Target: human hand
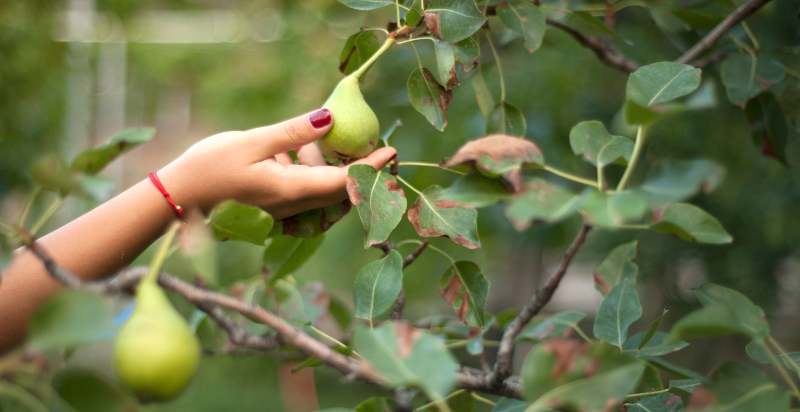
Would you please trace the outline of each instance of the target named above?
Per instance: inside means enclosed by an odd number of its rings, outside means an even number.
[[[294,215],[303,211],[326,206],[340,201],[346,197],[346,187],[347,166],[338,167],[326,165],[321,153],[313,142],[323,137],[332,125],[331,114],[326,108],[275,124],[243,131],[232,131],[220,133],[206,138],[190,147],[185,153],[158,172],[160,179],[178,204],[186,208],[198,208],[207,211],[223,200],[232,199],[262,208],[278,219]],[[396,155],[394,148],[386,147],[377,150],[356,163],[369,165],[379,170]],[[294,164],[287,153],[295,150],[301,164]]]

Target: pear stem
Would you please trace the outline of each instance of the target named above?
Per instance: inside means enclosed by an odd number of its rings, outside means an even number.
[[[181,224],[181,223],[177,221],[171,224],[162,241],[161,242],[157,251],[151,262],[148,274],[146,276],[141,282],[150,282],[152,285],[156,283],[159,273],[167,256],[174,238]]]
[[[356,70],[349,75],[359,79],[365,73],[374,62],[392,46],[395,42],[395,37],[390,35],[376,52],[365,62]]]

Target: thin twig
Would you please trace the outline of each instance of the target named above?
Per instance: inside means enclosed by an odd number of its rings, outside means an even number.
[[[751,0],[744,3],[730,14],[702,39],[678,58],[675,62],[684,63],[689,63],[700,57],[703,53],[710,49],[724,34],[737,24],[754,13],[771,0]]]
[[[600,61],[613,68],[629,73],[634,71],[638,68],[638,64],[628,58],[621,52],[611,45],[596,37],[587,35],[566,24],[551,18],[547,18],[546,23],[565,32],[574,38],[578,43],[594,52]]]
[[[406,299],[404,290],[401,290],[393,305],[390,317],[394,320],[398,320],[402,319],[402,315]],[[419,258],[429,245],[428,240],[421,242],[419,245],[414,251],[404,258],[402,267],[406,268]]]
[[[573,259],[584,243],[591,228],[589,224],[584,224],[566,251],[557,270],[547,281],[531,298],[512,322],[505,329],[499,348],[494,370],[489,377],[489,384],[493,387],[500,384],[511,375],[515,339],[522,330],[549,302],[569,267]]]
[[[417,248],[411,253],[404,258],[403,263],[403,268],[407,267],[416,261],[429,246],[429,242],[426,240],[421,242]]]

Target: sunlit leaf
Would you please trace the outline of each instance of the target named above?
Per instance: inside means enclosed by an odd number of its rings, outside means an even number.
[[[82,344],[104,340],[110,340],[114,336],[115,328],[112,322],[112,315],[111,308],[102,297],[94,293],[72,290],[66,290],[54,296],[38,307],[29,325],[28,341],[31,347],[40,350],[69,347]]]
[[[356,274],[354,289],[355,317],[372,321],[386,312],[392,307],[402,288],[403,272],[402,268],[403,258],[397,251],[392,250],[382,259],[368,263]]]
[[[692,160],[667,160],[662,162],[648,174],[641,186],[641,188],[646,194],[651,205],[658,206],[687,199],[700,192],[708,193],[714,190],[721,182],[724,177],[725,171],[723,167],[714,161],[703,159],[694,159]]]
[[[539,147],[528,139],[500,134],[495,134],[470,141],[465,144],[447,161],[446,166],[451,167],[458,167],[463,165],[472,166],[482,173],[490,177],[505,176],[512,184],[516,179],[510,173],[518,173],[525,164],[540,166],[544,164],[544,157]]]
[[[687,203],[677,203],[669,205],[661,212],[659,217],[655,223],[651,225],[652,229],[660,232],[673,234],[684,240],[702,243],[717,244],[722,244],[731,243],[733,240],[732,236],[725,230],[717,219],[698,207]]]
[[[588,188],[581,197],[580,204],[580,211],[585,217],[587,221],[597,226],[613,227],[622,225],[638,220],[643,216],[647,209],[647,204],[646,199],[641,193],[630,190],[610,193],[602,192]]]
[[[784,67],[779,61],[769,56],[752,56],[741,52],[725,58],[721,65],[721,78],[729,100],[740,107],[744,107],[749,100],[768,88],[772,85],[781,82],[785,75]]]
[[[572,310],[567,310],[552,315],[538,321],[533,322],[526,327],[519,335],[519,339],[538,340],[543,340],[551,338],[564,337],[569,330],[578,330],[578,323],[586,317],[586,313]]]
[[[361,327],[356,329],[354,337],[355,348],[386,381],[388,385],[395,387],[416,386],[423,390],[432,399],[442,399],[449,392],[455,382],[458,364],[446,348],[442,340],[422,330],[416,329],[404,322],[387,322],[378,328],[372,329]]]
[[[638,274],[638,265],[632,261],[636,257],[638,241],[632,241],[627,243],[619,245],[612,250],[596,269],[593,276],[596,289],[604,295],[607,295],[611,289],[624,280],[630,280],[635,282]]]
[[[763,338],[768,335],[770,329],[762,309],[741,293],[732,289],[713,284],[708,284],[694,291],[704,307],[685,316],[673,326],[671,333],[674,338],[681,339],[723,336],[738,334],[748,336],[752,338]]]
[[[263,254],[263,264],[270,277],[270,282],[274,282],[283,277],[296,271],[311,258],[322,243],[324,236],[322,235],[310,238],[300,238],[282,235],[275,235],[271,239]]]
[[[621,348],[627,339],[628,328],[642,316],[642,310],[635,284],[632,280],[624,280],[615,285],[604,299],[598,310],[594,325],[594,333],[595,337]]]
[[[474,1],[452,0],[430,0],[426,2],[425,19],[425,23],[431,33],[444,40],[453,43],[458,42],[469,37],[481,28],[486,20],[477,7]]]
[[[510,1],[497,7],[497,13],[503,23],[514,31],[522,35],[524,40],[526,49],[531,53],[537,50],[541,45],[547,28],[545,14],[540,10],[539,6],[527,1]]]
[[[700,86],[701,70],[689,65],[665,61],[647,65],[639,68],[629,76],[626,89],[627,98],[642,106],[647,107],[671,101],[686,95],[692,92]]]
[[[506,210],[506,215],[517,230],[526,230],[534,220],[540,220],[551,223],[565,219],[576,212],[580,204],[581,197],[559,186],[540,178],[534,178],[525,183],[525,191],[513,198]]]
[[[379,48],[380,44],[373,31],[359,31],[348,38],[343,48],[339,58],[339,70],[344,74],[349,74],[356,70],[364,64]]]
[[[445,272],[440,279],[440,292],[445,301],[449,303],[460,319],[469,325],[480,327],[485,325],[484,314],[489,288],[489,282],[475,263],[467,261],[458,261]]]
[[[423,115],[433,127],[440,131],[444,130],[447,124],[447,109],[452,98],[452,94],[436,81],[434,77],[428,69],[415,69],[408,78],[407,84],[407,88],[409,100],[413,108]]]
[[[372,10],[395,4],[392,0],[337,0],[342,4],[353,9],[365,11]]]
[[[240,240],[249,242],[258,245],[263,245],[273,226],[273,218],[266,212],[258,207],[242,204],[232,200],[228,200],[220,204],[213,209],[209,215],[208,222],[218,240]]]
[[[76,156],[71,165],[73,170],[91,175],[99,173],[110,163],[119,156],[143,143],[150,141],[155,134],[155,129],[149,128],[140,128],[138,129],[127,129],[112,136],[109,142],[82,152]]]
[[[377,171],[369,165],[353,165],[348,170],[347,190],[352,204],[356,207],[363,226],[366,231],[365,248],[386,241],[402,219],[407,207],[407,201],[403,190],[394,176],[381,170]]]
[[[408,209],[408,219],[421,237],[433,237],[446,236],[456,243],[468,249],[476,249],[480,247],[480,242],[477,231],[477,213],[475,209],[466,207],[454,201],[442,197],[443,190],[438,186],[431,186],[419,195],[418,199],[412,207]]]
[[[576,155],[582,156],[589,162],[594,165],[605,166],[619,160],[625,161],[629,160],[633,149],[633,142],[627,137],[611,135],[600,121],[584,121],[574,126],[570,132],[570,144],[573,151]]]
[[[499,133],[514,136],[525,136],[527,129],[527,123],[524,115],[520,109],[510,103],[502,102],[496,105],[489,116],[486,126],[486,134]]]

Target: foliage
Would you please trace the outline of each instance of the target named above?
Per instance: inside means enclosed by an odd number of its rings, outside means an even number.
[[[400,161],[381,171],[361,164],[348,168],[348,202],[277,221],[262,210],[229,200],[185,227],[176,258],[190,262],[182,277],[201,280],[210,291],[241,301],[243,306],[184,305],[209,353],[192,387],[172,404],[146,405],[143,410],[196,410],[202,404],[241,410],[262,408],[279,395],[258,389],[276,390],[277,364],[266,354],[243,360],[226,354],[242,350],[275,351],[269,340],[299,362],[288,366],[299,374],[312,367],[320,375],[331,368],[373,384],[357,392],[364,402],[349,401],[356,411],[384,411],[400,402],[425,410],[489,410],[499,411],[600,410],[682,410],[688,405],[704,410],[788,410],[800,400],[798,357],[776,342],[762,307],[732,288],[709,282],[693,291],[702,307],[663,327],[666,312],[640,297],[640,284],[653,267],[637,255],[653,256],[633,235],[674,246],[673,237],[716,252],[748,232],[725,229],[736,220],[703,197],[721,187],[727,169],[695,142],[677,155],[662,150],[668,138],[687,133],[674,122],[702,122],[709,104],[742,114],[765,155],[785,162],[797,132],[797,52],[775,39],[763,40],[763,50],[742,14],[730,35],[732,44],[710,42],[702,58],[669,58],[639,46],[630,31],[615,25],[615,14],[626,15],[627,2],[603,5],[602,17],[587,3],[568,10],[528,1],[340,0],[341,5],[392,21],[386,29],[368,28],[344,35],[337,58],[340,72],[353,73],[378,50],[381,31],[397,40],[386,60],[409,49],[411,58],[372,70],[382,84],[401,83],[409,101],[397,113],[416,127],[413,145],[455,128],[458,139],[441,139],[449,152],[437,163]],[[513,228],[540,234],[579,221],[594,228],[594,236],[625,238],[595,265],[594,283],[600,298],[589,335],[582,328],[590,314],[576,310],[540,315],[549,298],[539,290],[532,295],[535,309],[500,313],[487,304],[495,277],[474,251],[496,240],[484,219],[502,219],[491,211],[501,208]],[[71,353],[113,336],[110,305],[99,296],[73,291],[59,295],[42,307],[33,322],[26,350],[57,358],[55,371],[50,385],[32,385],[15,372],[0,381],[0,405],[22,405],[31,411],[67,404],[76,409],[126,410],[138,403],[114,381],[68,364]],[[517,86],[529,67],[511,58],[520,45],[525,56],[565,55],[559,35],[571,36],[611,67],[626,72],[625,82],[608,82],[617,89],[617,118],[584,109],[561,142],[538,136],[545,122],[531,114],[526,101],[541,98]],[[293,276],[318,253],[327,231],[349,212],[351,203],[363,229],[363,246],[384,252],[377,258],[365,251],[352,285],[352,302],[343,303],[323,285]],[[77,154],[70,163],[58,156],[42,157],[30,170],[38,189],[55,193],[56,203],[66,196],[95,194],[93,177],[115,158],[152,137],[152,129],[132,129],[113,136],[110,142]],[[731,3],[684,7],[645,3],[640,6],[653,17],[659,38],[686,50],[736,9]],[[727,363],[708,376],[673,364],[671,355],[688,349],[695,339],[740,335],[751,341],[746,351],[756,363],[774,368],[781,383],[754,367]],[[468,367],[496,356],[488,347],[510,345],[512,357],[516,342],[532,342],[520,369],[521,389],[510,384],[498,361],[490,374]],[[445,315],[414,318],[403,311],[418,304],[408,292],[420,287],[440,295]],[[257,253],[244,254],[262,273],[242,269],[246,262],[224,268],[225,246],[246,244]],[[405,268],[433,253],[447,261],[446,269],[413,274]],[[458,178],[413,179],[405,172],[412,167],[430,167]],[[466,133],[461,121],[465,94],[476,100],[468,109],[480,133]],[[721,84],[728,102],[703,102],[708,87]],[[14,226],[3,224],[2,253],[17,242]],[[211,399],[206,387],[243,395],[241,399]],[[341,273],[346,261],[325,261],[326,277]],[[576,68],[558,66],[559,73],[577,84]],[[419,155],[409,143],[399,142],[400,154]],[[233,311],[226,323],[213,309]],[[564,272],[583,241],[562,262]],[[407,257],[400,249],[408,244],[417,246]],[[388,106],[377,103],[377,113],[388,113]],[[254,307],[274,317],[253,315]],[[486,84],[497,81],[497,94]],[[627,55],[650,63],[640,65]]]

